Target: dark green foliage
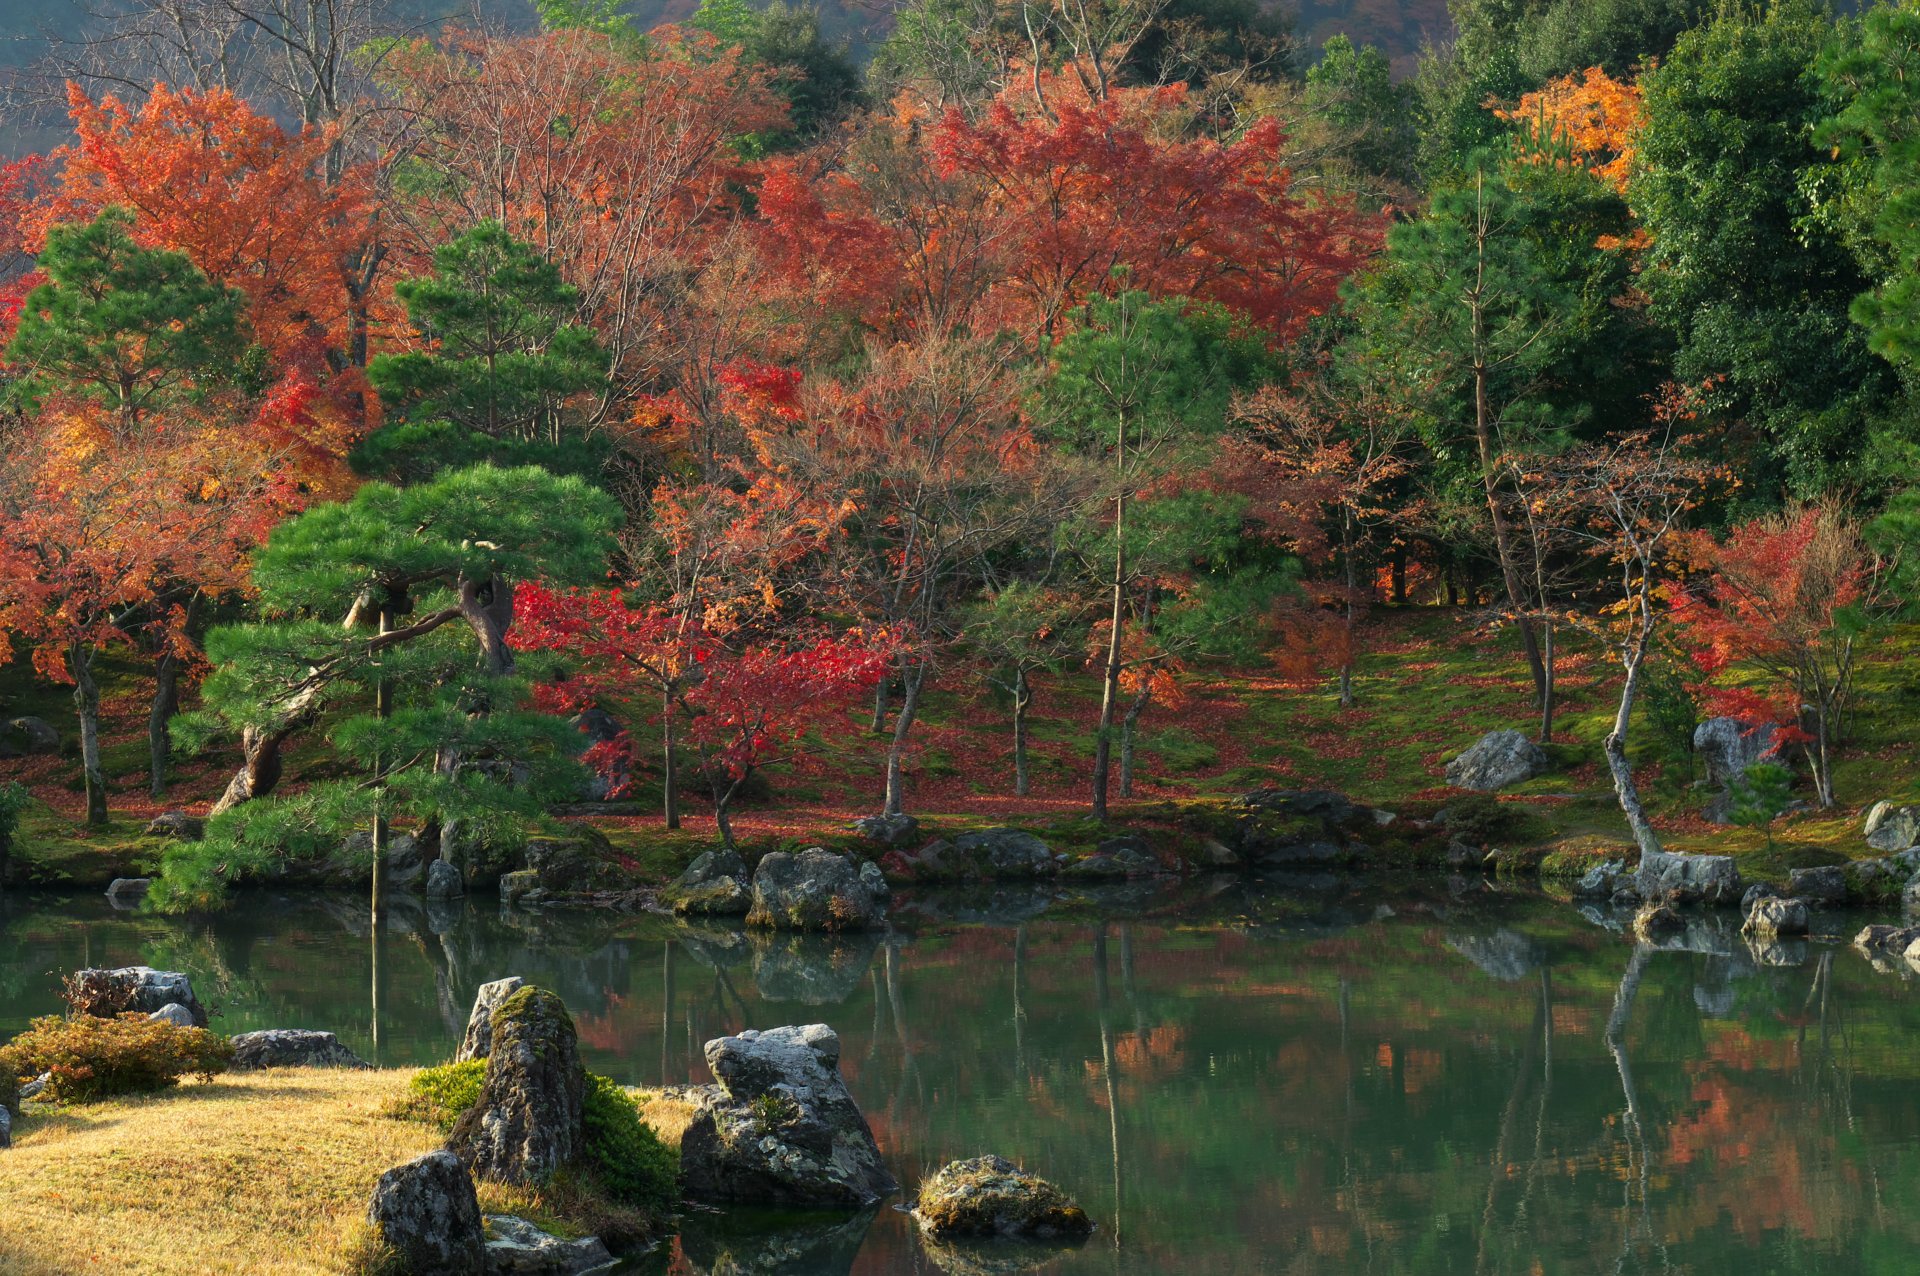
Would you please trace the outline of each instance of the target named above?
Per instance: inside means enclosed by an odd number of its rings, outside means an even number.
[[[228,381],[248,364],[243,295],[209,280],[181,253],[141,248],[131,238],[132,213],[111,206],[89,224],[51,228],[37,266],[48,278],[27,295],[6,359],[28,371],[9,390],[16,403],[32,407],[52,385],[86,394],[118,410],[129,420],[195,381]]]
[[[30,803],[30,795],[25,786],[17,782],[0,783],[0,888],[6,884],[13,841],[18,828],[20,817]]]
[[[1735,825],[1764,830],[1768,850],[1773,848],[1772,825],[1792,804],[1792,773],[1785,765],[1771,762],[1759,762],[1748,767],[1731,785],[1732,804],[1728,815]]]
[[[376,357],[367,372],[393,421],[373,433],[356,452],[355,466],[370,474],[413,482],[488,460],[506,467],[538,461],[563,472],[590,472],[598,469],[599,451],[581,432],[574,402],[603,384],[608,366],[592,329],[577,321],[578,294],[554,266],[495,222],[485,222],[434,250],[434,274],[401,282],[394,290],[407,307],[410,322],[432,349]]]
[[[781,0],[774,0],[756,13],[744,45],[749,58],[774,69],[770,86],[789,103],[789,128],[782,137],[768,139],[768,149],[782,149],[812,141],[845,120],[861,103],[861,76],[844,41],[830,41],[822,34],[819,8],[809,5],[790,5]]]
[[[1445,810],[1445,827],[1448,838],[1475,847],[1486,847],[1516,835],[1520,825],[1520,813],[1490,794],[1466,793],[1450,800]]]
[[[1413,123],[1413,86],[1395,82],[1388,58],[1374,45],[1355,46],[1344,34],[1326,41],[1320,61],[1306,71],[1304,104],[1331,128],[1348,161],[1362,173],[1393,183],[1411,183],[1416,179],[1415,156],[1417,139]]]
[[[1642,671],[1638,702],[1642,721],[1650,731],[1664,753],[1670,758],[1684,760],[1691,756],[1693,736],[1699,722],[1698,705],[1674,661],[1657,660]]]
[[[407,1094],[394,1115],[431,1124],[450,1133],[459,1117],[476,1103],[485,1078],[487,1059],[481,1058],[420,1069],[409,1081]]]
[[[230,1067],[234,1052],[231,1042],[202,1028],[182,1027],[134,1013],[111,1018],[44,1016],[33,1020],[27,1029],[0,1050],[0,1070],[15,1078],[50,1074],[42,1099],[51,1102],[88,1102],[117,1095],[149,1093],[171,1087],[188,1074],[207,1080]]]
[[[639,1116],[634,1100],[617,1083],[604,1076],[589,1073],[583,1106],[586,1131],[586,1153],[593,1177],[606,1196],[615,1203],[659,1215],[668,1214],[678,1203],[678,1157]]]

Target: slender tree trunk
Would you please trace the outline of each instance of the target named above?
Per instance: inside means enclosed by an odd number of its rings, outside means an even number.
[[[1123,719],[1120,764],[1120,776],[1119,797],[1130,799],[1133,795],[1135,744],[1138,722],[1151,701],[1151,688],[1138,695],[1129,707]]]
[[[1027,796],[1030,792],[1030,774],[1028,752],[1028,713],[1033,697],[1028,671],[1024,666],[1016,667],[1012,692],[1014,749],[1015,792],[1017,796]]]
[[[370,878],[370,914],[377,942],[386,914],[388,823],[384,806],[384,784],[388,762],[384,755],[377,755],[374,762],[375,798],[375,813],[372,830],[372,866]],[[375,688],[375,716],[384,721],[392,716],[393,687],[383,670]],[[378,623],[379,633],[383,635],[391,631],[395,614],[395,601],[389,597],[382,600]]]
[[[1125,526],[1126,496],[1124,489],[1115,498],[1116,515],[1115,532],[1116,540],[1115,563],[1111,587],[1110,631],[1103,674],[1103,693],[1096,738],[1092,793],[1092,816],[1102,822],[1108,818],[1109,802],[1108,797],[1113,728],[1120,688],[1126,571]]]
[[[1539,739],[1541,743],[1552,742],[1556,704],[1557,680],[1555,667],[1556,651],[1556,640],[1555,629],[1551,621],[1544,621],[1541,627],[1541,648],[1543,684],[1540,700],[1540,726]]]
[[[1652,634],[1650,621],[1643,620],[1637,633],[1623,653],[1624,678],[1613,726],[1604,743],[1604,750],[1620,806],[1643,856],[1660,853],[1663,848],[1641,802],[1626,751],[1632,711]]]
[[[1407,554],[1404,546],[1396,546],[1390,559],[1392,603],[1397,607],[1407,605]]]
[[[906,740],[916,717],[924,686],[927,665],[922,659],[906,675],[900,707],[896,715],[886,763],[884,814],[895,815],[904,813],[903,757]]]
[[[155,687],[150,712],[148,728],[150,758],[150,794],[155,800],[164,797],[169,753],[168,726],[178,707],[178,684],[179,662],[177,656],[169,649],[160,651],[155,664]]]
[[[1356,629],[1355,604],[1357,577],[1351,542],[1351,511],[1342,507],[1342,556],[1344,568],[1345,594],[1343,614],[1344,632],[1343,656],[1339,676],[1339,705],[1345,709],[1354,706],[1353,681],[1354,653]]]
[[[87,823],[94,827],[104,827],[108,822],[107,800],[99,737],[99,690],[92,665],[97,653],[90,647],[76,642],[68,645],[67,665],[75,684],[74,697],[80,733],[81,751],[86,793]]]
[[[665,825],[668,830],[676,830],[681,828],[678,794],[678,768],[673,714],[674,702],[670,688],[663,688],[662,696],[663,770],[664,791],[663,798]]]
[[[872,734],[880,734],[885,731],[886,719],[890,704],[890,683],[888,678],[883,676],[876,682],[873,714],[869,729]]]

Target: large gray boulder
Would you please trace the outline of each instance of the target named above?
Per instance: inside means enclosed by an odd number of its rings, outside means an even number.
[[[73,1010],[105,1019],[134,1012],[150,1014],[172,1004],[180,1005],[190,1013],[194,1026],[205,1027],[208,1021],[206,1012],[195,996],[189,977],[183,972],[157,970],[144,965],[120,968],[87,968],[76,972],[67,980],[67,995]]]
[[[612,1267],[613,1257],[601,1239],[590,1236],[569,1241],[550,1234],[524,1219],[509,1215],[485,1215],[484,1220],[487,1270],[494,1276],[573,1276]]]
[[[794,854],[775,852],[763,857],[753,879],[751,908],[745,919],[749,925],[798,930],[860,930],[884,925],[889,890],[877,866],[816,847]]]
[[[1446,781],[1454,787],[1481,792],[1490,792],[1509,787],[1540,775],[1549,769],[1551,763],[1544,751],[1520,731],[1508,729],[1489,732],[1468,749],[1447,763],[1445,773]]]
[[[492,1016],[506,1000],[525,986],[525,981],[516,975],[482,985],[477,992],[462,1042],[455,1055],[456,1063],[489,1056],[491,1045]]]
[[[243,1071],[282,1067],[339,1068],[366,1069],[372,1066],[339,1042],[335,1034],[330,1032],[292,1029],[270,1029],[239,1034],[231,1038],[235,1050],[234,1069]]]
[[[402,1271],[414,1276],[483,1276],[488,1271],[480,1211],[473,1182],[458,1157],[441,1149],[386,1171],[378,1181],[369,1206],[368,1221],[395,1256]]]
[[[1841,865],[1829,865],[1791,870],[1786,893],[1812,903],[1837,904],[1846,901],[1849,892],[1846,872]]]
[[[1002,827],[979,830],[959,835],[953,839],[954,854],[961,866],[962,875],[992,879],[1047,876],[1058,871],[1064,858],[1055,854],[1046,842],[1033,833],[1022,830]]]
[[[1863,826],[1863,832],[1868,845],[1893,855],[1920,846],[1920,805],[1897,805],[1886,800],[1875,804],[1866,815]]]
[[[1761,761],[1773,761],[1778,728],[1772,723],[1756,723],[1730,717],[1716,717],[1699,722],[1693,736],[1693,747],[1705,770],[1705,786],[1717,791],[1706,812],[1707,818],[1718,823],[1728,823],[1732,788],[1744,775],[1748,768]]]
[[[1644,853],[1636,876],[1640,894],[1645,900],[1684,904],[1731,905],[1738,903],[1742,895],[1742,883],[1733,857],[1659,851]]]
[[[0,1150],[8,1149],[11,1145],[10,1135],[11,1131],[12,1117],[8,1108],[0,1105]]]
[[[1593,866],[1580,877],[1572,889],[1573,897],[1583,900],[1609,900],[1632,876],[1623,859],[1609,859]]]
[[[447,1145],[477,1177],[510,1184],[529,1185],[544,1182],[584,1150],[583,1108],[586,1080],[578,1049],[577,1031],[560,997],[543,989],[525,986],[507,998],[492,1015],[488,1065],[478,1100],[457,1122]]]
[[[61,740],[58,730],[38,717],[24,716],[11,719],[0,730],[0,758],[55,754],[59,752]]]
[[[839,1074],[840,1040],[827,1025],[815,1024],[741,1033],[707,1042],[705,1056],[717,1083],[696,1092],[697,1110],[681,1141],[683,1191],[692,1200],[853,1209],[871,1204],[899,1188],[882,1159],[867,1123]]]
[[[147,1015],[148,1021],[165,1022],[177,1027],[196,1027],[192,1013],[188,1008],[177,1003],[171,1003]]]
[[[1743,931],[1766,941],[1788,936],[1806,935],[1809,928],[1809,916],[1806,904],[1800,899],[1775,896],[1766,896],[1754,900],[1746,915]]]
[[[431,861],[427,870],[425,894],[429,900],[444,900],[457,898],[465,895],[465,884],[459,870],[447,860],[443,858]]]
[[[115,878],[109,884],[105,893],[110,903],[117,909],[131,908],[143,900],[151,885],[151,878]]]
[[[911,841],[917,836],[920,826],[918,819],[905,813],[866,816],[855,819],[850,826],[853,831],[864,839],[884,846],[895,847]]]
[[[950,1162],[921,1184],[913,1213],[922,1230],[934,1236],[993,1236],[1041,1239],[1085,1238],[1093,1229],[1085,1212],[1062,1189],[997,1155]]]
[[[415,837],[407,833],[390,832],[387,838],[384,859],[386,885],[399,889],[411,889],[423,883],[426,871],[424,851]],[[344,840],[333,871],[338,876],[343,868],[346,882],[356,883],[368,880],[373,856],[373,839],[371,831],[362,830],[351,834]]]
[[[722,848],[707,851],[696,857],[682,874],[661,891],[661,899],[679,913],[685,915],[744,915],[752,905],[751,880],[746,864],[736,852]]]

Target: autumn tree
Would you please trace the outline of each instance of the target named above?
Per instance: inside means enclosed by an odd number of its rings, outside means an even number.
[[[1705,696],[1729,717],[1783,723],[1788,739],[1803,744],[1817,802],[1824,810],[1835,805],[1833,769],[1856,691],[1856,648],[1877,593],[1875,566],[1856,521],[1831,504],[1791,508],[1738,525],[1720,539],[1701,531],[1688,538],[1683,548],[1694,575],[1674,600],[1673,614],[1708,686]],[[1738,679],[1730,685],[1710,681],[1725,673]]]

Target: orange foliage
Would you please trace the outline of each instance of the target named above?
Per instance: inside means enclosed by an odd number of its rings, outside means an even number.
[[[1577,161],[1583,164],[1595,175],[1624,196],[1636,153],[1636,136],[1644,120],[1641,90],[1636,85],[1615,80],[1599,67],[1591,67],[1578,76],[1568,74],[1521,98],[1515,107],[1497,112],[1502,119],[1535,125],[1543,135],[1565,141]]]

